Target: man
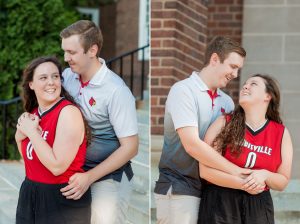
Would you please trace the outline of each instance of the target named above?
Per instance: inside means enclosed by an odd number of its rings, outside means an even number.
[[[237,43],[229,38],[221,37],[216,37],[209,45],[206,51],[204,64],[204,68],[199,72],[193,72],[191,76],[184,80],[177,82],[171,89],[166,102],[164,126],[164,142],[161,159],[160,158],[159,169],[160,174],[154,190],[157,207],[157,215],[158,223],[171,223],[192,224],[197,223],[199,206],[201,193],[201,181],[199,176],[198,161],[208,166],[236,175],[240,175],[247,172],[229,162],[203,142],[204,135],[208,127],[214,120],[225,112],[230,112],[234,107],[232,99],[218,88],[226,87],[229,81],[237,77],[239,70],[243,65],[246,54],[245,50]]]
[[[84,168],[86,173],[77,173],[70,178],[69,185],[61,190],[66,197],[74,200],[79,199],[86,190],[91,186],[92,198],[92,212],[91,223],[110,224],[125,222],[130,192],[130,181],[133,176],[130,160],[137,154],[138,146],[137,124],[135,104],[135,100],[130,91],[121,78],[110,70],[107,67],[104,60],[99,57],[103,41],[101,30],[91,21],[84,20],[80,20],[64,29],[61,33],[62,42],[61,46],[64,51],[64,60],[71,66],[63,72],[64,82],[64,86],[80,105],[83,113],[91,130],[91,142],[87,150],[86,160]]]

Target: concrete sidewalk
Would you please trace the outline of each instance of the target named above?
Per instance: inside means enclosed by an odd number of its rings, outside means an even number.
[[[18,197],[19,193],[19,189],[23,180],[24,180],[25,174],[23,165],[21,162],[13,161],[1,161],[0,164],[0,224],[11,224],[15,223],[15,216]]]

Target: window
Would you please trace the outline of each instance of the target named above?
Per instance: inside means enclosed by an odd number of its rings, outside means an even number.
[[[99,27],[99,9],[95,8],[89,8],[81,7],[77,7],[77,10],[82,14],[82,18],[81,19],[91,20],[92,21]]]

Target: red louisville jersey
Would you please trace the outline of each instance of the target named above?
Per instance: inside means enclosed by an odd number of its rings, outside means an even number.
[[[272,172],[276,172],[281,163],[281,147],[282,139],[285,127],[283,125],[273,121],[268,120],[264,126],[257,131],[253,131],[250,127],[246,126],[245,136],[241,154],[237,157],[231,154],[228,148],[227,148],[224,156],[230,161],[240,167],[254,169],[264,169],[268,170]]]
[[[22,141],[22,153],[25,164],[26,176],[29,179],[34,181],[43,183],[52,184],[67,183],[72,175],[77,172],[83,172],[82,166],[83,166],[85,160],[86,150],[86,140],[83,141],[79,148],[75,158],[65,172],[61,175],[55,176],[41,163],[28,137]],[[39,124],[42,129],[42,137],[48,144],[52,149],[55,138],[57,124],[60,112],[64,107],[68,105],[72,105],[72,103],[62,98],[58,103],[56,103],[53,107],[41,114],[39,114],[37,108],[32,111],[32,114],[37,114],[40,118],[40,122]]]

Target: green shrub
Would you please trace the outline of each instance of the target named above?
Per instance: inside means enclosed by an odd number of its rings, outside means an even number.
[[[20,80],[22,73],[22,71],[28,62],[39,56],[46,55],[55,55],[61,58],[63,53],[60,47],[60,39],[59,34],[62,29],[79,19],[79,15],[74,8],[74,10],[67,9],[65,8],[62,0],[36,0],[32,1],[22,0],[0,0],[0,50],[0,99],[10,99],[13,97],[18,95],[17,85]]]

